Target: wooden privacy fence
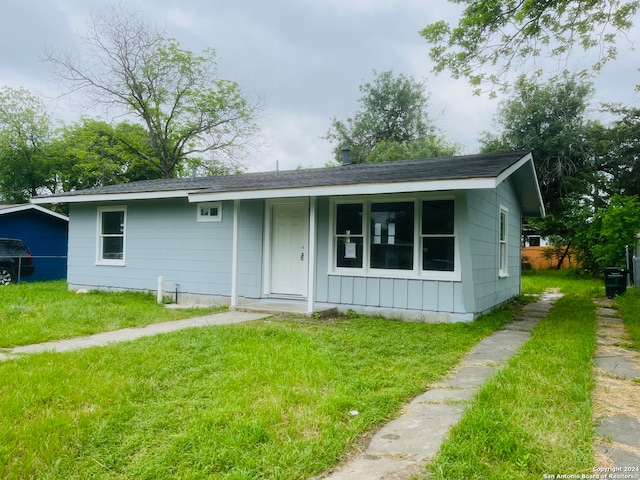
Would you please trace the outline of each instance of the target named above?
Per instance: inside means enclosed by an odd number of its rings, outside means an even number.
[[[548,246],[537,246],[535,247],[523,247],[521,253],[523,266],[529,267],[532,269],[552,269],[556,268],[559,260],[559,258],[552,253],[558,249]],[[563,269],[577,266],[570,252],[563,260],[561,267]],[[561,254],[564,249],[560,249]]]

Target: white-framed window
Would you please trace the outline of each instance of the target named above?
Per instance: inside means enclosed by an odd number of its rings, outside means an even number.
[[[374,197],[370,199],[338,199],[333,202],[332,217],[333,242],[332,249],[332,273],[355,275],[371,274],[400,277],[428,277],[448,279],[455,278],[459,271],[458,266],[454,200],[450,198],[440,199]]]
[[[504,277],[508,276],[508,210],[502,206],[500,207],[499,222],[499,276]]]
[[[334,237],[334,246],[336,254],[334,266],[338,268],[362,268],[364,264],[364,233],[363,226],[364,218],[363,203],[340,203],[336,205]]]
[[[121,266],[125,265],[126,225],[126,217],[127,211],[125,206],[115,206],[111,207],[98,207],[97,228],[98,233],[97,256],[96,263],[102,265],[116,265]]]
[[[205,203],[197,203],[197,222],[217,222],[222,221],[222,206],[221,202],[209,202]]]
[[[414,247],[415,243],[414,232],[415,218],[414,214],[415,202],[374,202],[370,203],[369,267],[373,269],[396,270],[414,270]]]
[[[455,213],[453,200],[431,200],[422,202],[421,236],[422,244],[422,271],[436,271],[451,272],[455,270]]]

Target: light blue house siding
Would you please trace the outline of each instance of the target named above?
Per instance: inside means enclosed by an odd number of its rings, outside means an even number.
[[[343,310],[349,308],[370,313],[378,313],[390,316],[402,316],[411,319],[449,320],[453,317],[459,320],[471,320],[474,315],[468,315],[464,305],[462,282],[436,281],[408,278],[387,278],[379,276],[353,276],[332,274],[328,272],[330,233],[330,201],[326,198],[318,200],[318,237],[317,302],[337,305]],[[456,201],[465,195],[456,193]]]
[[[185,199],[143,200],[125,203],[70,204],[70,219],[68,271],[69,287],[73,289],[84,288],[127,289],[156,291],[159,277],[163,276],[165,293],[174,294],[176,289],[181,297],[185,293],[218,297],[225,304],[231,294],[233,202],[224,202],[222,206],[222,220],[218,222],[196,222],[196,206]],[[241,296],[259,298],[261,289],[263,201],[247,201],[242,203],[239,219],[239,248],[241,252],[238,264],[238,291]],[[125,266],[117,266],[96,264],[98,207],[126,206]]]
[[[330,234],[329,216],[330,200],[327,196],[317,200],[316,298],[318,302],[388,314],[405,312],[410,316],[468,320],[474,318],[473,312],[485,311],[519,293],[519,240],[520,222],[518,205],[507,181],[497,191],[483,191],[459,192],[455,194],[460,260],[463,265],[473,265],[471,270],[462,269],[461,281],[453,281],[336,275],[328,273]],[[200,223],[196,221],[196,206],[185,199],[136,201],[127,203],[125,266],[96,265],[98,206],[120,206],[124,204],[72,204],[70,215],[69,282],[71,288],[99,288],[156,290],[159,276],[163,276],[165,292],[172,294],[177,290],[181,298],[185,293],[210,296],[225,304],[231,294],[231,262],[233,215],[233,202],[223,202],[222,222]],[[239,203],[238,292],[240,297],[255,299],[263,297],[264,233],[264,200],[246,200]],[[509,276],[500,279],[498,269],[498,249],[499,213],[501,204],[509,210]]]
[[[317,291],[316,298],[318,302],[339,305],[343,309],[350,306],[357,310],[388,315],[398,314],[413,319],[454,320],[470,320],[518,294],[520,290],[520,239],[521,217],[518,199],[510,182],[505,181],[495,190],[461,191],[453,192],[456,208],[456,223],[462,277],[457,281],[408,278],[396,278],[352,276],[328,273],[330,232],[330,201],[326,198],[318,200],[318,240]],[[499,246],[500,210],[502,206],[508,213],[508,276],[499,276]]]
[[[467,288],[473,289],[474,312],[485,312],[520,293],[520,247],[521,215],[518,201],[512,185],[509,181],[505,181],[495,190],[472,191],[468,193],[466,205],[469,249],[471,256],[471,277]],[[508,276],[500,276],[499,267],[499,245],[500,211],[501,206],[508,210],[507,226],[508,268]]]
[[[222,219],[218,222],[196,222],[197,205],[182,198],[108,203],[83,203],[70,205],[70,218],[68,275],[70,288],[130,289],[156,291],[159,276],[163,277],[165,293],[174,296],[177,289],[180,302],[192,295],[205,296],[218,303],[228,303],[231,295],[234,201],[222,202]],[[353,308],[360,311],[417,319],[440,320],[470,320],[519,293],[519,259],[520,212],[517,197],[510,183],[506,180],[495,190],[462,191],[452,192],[454,197],[460,264],[472,268],[461,268],[461,278],[455,281],[412,278],[387,278],[383,276],[359,276],[339,275],[329,272],[331,234],[330,217],[331,199],[323,196],[317,199],[316,275],[315,298],[318,303],[338,306],[342,310]],[[258,299],[264,296],[265,200],[239,200],[237,289],[240,298]],[[96,264],[98,207],[126,207],[125,266],[101,265]],[[501,206],[508,211],[508,276],[499,276],[499,227]]]
[[[343,165],[334,169],[321,168],[205,177],[150,180],[57,194],[32,199],[32,203],[68,203],[70,210],[68,274],[69,288],[129,289],[155,291],[162,276],[165,294],[178,295],[178,302],[199,301],[228,304],[240,308],[245,300],[300,302],[310,314],[327,306],[418,320],[441,321],[471,320],[520,293],[520,237],[522,216],[544,217],[544,208],[530,150],[370,164]]]

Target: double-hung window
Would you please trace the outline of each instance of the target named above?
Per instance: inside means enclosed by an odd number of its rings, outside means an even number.
[[[105,265],[125,265],[125,235],[126,213],[126,207],[104,207],[98,209],[98,234],[97,257],[97,263]]]
[[[423,201],[422,206],[421,237],[422,237],[422,270],[427,271],[447,271],[451,272],[455,270],[455,243],[454,220],[454,204],[453,200],[438,200],[434,201]]]
[[[336,209],[335,238],[335,256],[336,260],[335,267],[342,268],[363,268],[363,242],[364,238],[363,231],[364,214],[362,203],[350,203],[348,204],[337,204]]]
[[[508,276],[508,221],[507,223],[508,216],[508,212],[506,208],[502,207],[500,208],[499,229],[499,276],[503,277]]]

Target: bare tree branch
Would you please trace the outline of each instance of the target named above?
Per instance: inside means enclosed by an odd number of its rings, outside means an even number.
[[[72,51],[46,52],[46,59],[53,64],[55,74],[68,88],[70,92],[84,92],[91,105],[100,105],[108,111],[115,110],[125,115],[131,115],[144,125],[149,135],[148,142],[165,177],[175,176],[190,155],[217,152],[235,163],[240,155],[259,130],[255,122],[260,103],[244,98],[237,83],[217,77],[216,51],[208,49],[198,55],[183,49],[175,39],[167,38],[164,32],[145,23],[139,11],[120,6],[93,15],[87,34],[81,39],[90,54],[81,58]],[[219,164],[220,158],[210,159]]]

